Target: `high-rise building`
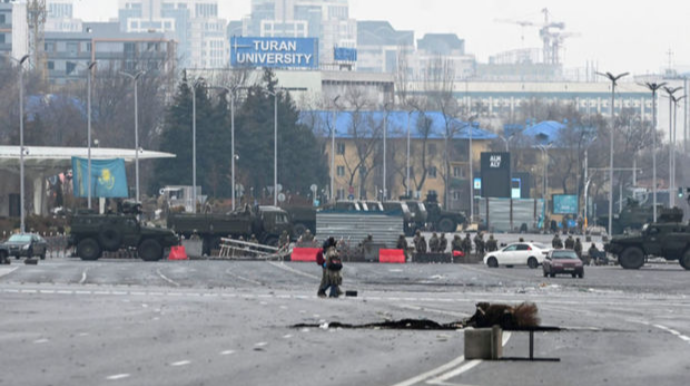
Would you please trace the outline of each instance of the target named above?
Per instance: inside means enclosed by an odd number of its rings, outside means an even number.
[[[310,37],[319,39],[320,62],[326,65],[334,63],[333,51],[335,47],[356,48],[357,40],[357,22],[349,17],[349,5],[348,0],[252,0],[251,6],[252,14],[242,23],[242,35],[250,37]],[[230,36],[237,35],[239,25],[231,22]]]
[[[18,1],[0,0],[0,54],[9,55],[18,59],[29,53],[29,35],[27,19],[27,5],[25,1]]]
[[[358,51],[358,58],[357,71],[372,72],[396,73],[400,66],[412,66],[411,57],[414,52],[414,32],[409,30],[405,31],[399,31],[394,29],[388,21],[360,21],[358,24],[358,37],[357,41]],[[406,65],[403,61],[407,61]]]
[[[80,32],[82,29],[82,21],[74,18],[74,0],[47,0],[46,5],[47,16],[46,18],[45,31],[50,32]]]
[[[229,42],[227,38],[227,21],[218,17],[218,0],[119,0],[119,17],[120,27],[123,32],[169,32],[174,34],[178,43],[178,51],[180,67],[191,68],[219,68],[226,67],[229,62]]]

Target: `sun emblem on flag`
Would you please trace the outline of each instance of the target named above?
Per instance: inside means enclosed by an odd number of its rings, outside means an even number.
[[[101,174],[98,179],[99,184],[104,187],[108,190],[112,190],[114,188],[115,184],[115,179],[110,170],[106,168],[102,169]]]

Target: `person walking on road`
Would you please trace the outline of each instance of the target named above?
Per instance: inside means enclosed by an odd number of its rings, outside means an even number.
[[[338,298],[341,294],[340,285],[342,285],[342,280],[341,271],[343,267],[339,254],[334,243],[330,245],[325,253],[325,276],[326,276],[325,280],[324,293],[330,289],[328,296],[332,298]]]
[[[317,254],[316,260],[317,264],[322,268],[322,276],[317,293],[317,297],[326,298],[327,280],[327,269],[326,254],[330,247],[336,247],[336,243],[334,237],[330,237],[330,238],[323,242],[322,248]]]

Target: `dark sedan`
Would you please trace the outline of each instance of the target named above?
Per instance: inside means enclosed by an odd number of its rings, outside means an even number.
[[[30,234],[27,233],[23,234],[17,234],[13,235],[6,241],[0,245],[0,250],[7,253],[7,256],[13,256],[18,259],[21,257],[29,257],[38,256],[42,259],[45,259],[47,251],[47,242],[41,237],[35,234]]]
[[[584,278],[584,267],[583,263],[574,251],[570,250],[554,250],[550,253],[549,253],[542,264],[544,277],[551,276],[549,277],[554,277],[558,274],[568,274],[575,278],[575,277]]]

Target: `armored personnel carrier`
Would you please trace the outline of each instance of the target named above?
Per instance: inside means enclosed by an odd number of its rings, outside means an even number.
[[[70,232],[68,240],[68,247],[76,247],[77,256],[83,260],[90,261],[97,260],[101,257],[103,252],[114,252],[124,249],[136,249],[138,256],[145,261],[157,261],[162,259],[166,249],[179,244],[177,236],[171,231],[167,229],[142,226],[137,217],[141,212],[141,203],[126,201],[118,206],[118,212],[101,215],[92,211],[79,211],[70,218]]]
[[[628,235],[615,236],[604,247],[606,252],[617,256],[621,266],[626,269],[640,269],[650,257],[661,257],[670,261],[678,261],[684,269],[690,270],[690,224],[682,222],[683,216],[682,210],[675,208],[671,210],[663,211],[659,217],[657,222],[644,225],[641,232]]]

